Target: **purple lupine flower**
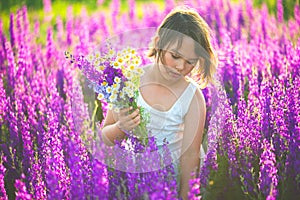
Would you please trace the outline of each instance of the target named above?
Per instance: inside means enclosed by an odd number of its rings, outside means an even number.
[[[8,91],[9,91],[8,94],[14,88],[15,80],[16,70],[16,66],[14,56],[10,43],[6,41],[4,41],[5,48],[7,59],[7,73]]]
[[[264,41],[266,41],[268,39],[268,35],[266,25],[266,19],[268,11],[267,10],[266,5],[263,5],[263,8],[261,12],[262,12],[261,17],[261,25],[262,33]]]
[[[63,112],[62,109],[62,100],[59,96],[55,87],[52,73],[48,78],[48,88],[49,94],[47,115],[48,126],[46,130],[42,134],[43,139],[42,146],[42,150],[43,159],[42,164],[45,171],[46,182],[48,191],[48,198],[69,198],[69,186],[70,182],[69,180],[68,169],[64,160],[64,154],[63,154],[61,138],[62,131],[59,126],[60,120],[59,114]]]
[[[106,199],[108,199],[107,193],[108,189],[108,177],[107,170],[106,166],[96,158],[92,158],[91,163],[92,161],[92,176],[91,174],[92,180],[92,189],[91,198]]]
[[[247,15],[249,18],[249,19],[250,24],[253,18],[253,11],[252,0],[246,0],[246,7]]]
[[[275,122],[273,125],[273,129],[277,134],[273,134],[273,139],[274,143],[273,143],[276,156],[277,155],[279,155],[283,153],[288,151],[288,146],[287,142],[291,141],[290,140],[290,135],[288,131],[287,125],[283,117],[286,113],[287,107],[287,98],[286,100],[287,95],[284,89],[284,79],[280,80],[275,78],[274,82],[273,91],[273,95],[271,99],[271,121]]]
[[[1,153],[0,158],[0,195],[1,199],[6,200],[8,200],[8,196],[7,196],[5,188],[5,184],[4,180],[6,169],[3,165],[3,161],[7,160],[6,159]]]
[[[27,189],[24,182],[23,181],[25,178],[24,174],[22,174],[21,179],[17,179],[15,182],[16,194],[16,200],[31,200],[32,198],[32,197],[27,191]]]
[[[165,0],[165,9],[164,12],[166,16],[175,6],[175,4],[174,0]]]
[[[32,165],[32,170],[31,177],[33,185],[34,193],[34,197],[37,199],[45,199],[47,198],[46,187],[44,180],[42,176],[43,172],[42,171],[41,165],[38,159],[35,159],[38,157],[36,153],[35,156],[34,162]]]
[[[229,31],[231,31],[232,21],[231,22],[232,18],[232,9],[229,3],[229,1],[227,1],[228,10],[225,15],[226,25],[227,31],[231,32]]]
[[[70,169],[71,187],[71,197],[76,198],[90,195],[92,191],[95,186],[92,185],[93,181],[91,176],[92,172],[92,164],[91,159],[89,155],[88,149],[84,145],[82,140],[80,137],[80,132],[76,131],[74,122],[73,117],[71,105],[70,98],[74,95],[72,87],[74,87],[74,82],[72,79],[72,74],[67,69],[64,74],[67,84],[64,85],[64,91],[67,96],[67,101],[64,106],[64,110],[67,120],[68,118],[67,124],[70,130],[69,137],[63,142],[67,144],[67,150],[69,157],[67,161]],[[106,187],[101,185],[98,187]]]
[[[188,199],[193,200],[199,200],[201,199],[200,192],[200,180],[199,178],[195,178],[191,180],[190,180],[189,184],[190,188],[188,195]]]
[[[21,9],[19,9],[18,11],[17,9],[16,22],[16,34],[17,42],[16,40],[15,44],[17,47],[21,45],[24,45],[24,39],[23,41],[24,32],[23,34],[24,29],[22,25],[23,19],[23,14]]]
[[[23,6],[21,10],[22,11],[22,15],[23,29],[22,35],[24,43],[25,46],[29,45],[30,41],[30,34],[31,36],[29,29],[30,28],[29,25],[29,21],[28,17],[27,8],[26,6]],[[26,50],[30,50],[29,48]]]
[[[36,34],[34,34],[36,38],[38,38],[40,34],[40,24],[38,20],[36,20],[34,24],[34,33]]]
[[[15,78],[16,86],[19,90],[22,90],[21,94],[16,94],[21,97],[22,92],[23,94],[25,91],[24,79],[26,67],[28,66],[27,63],[26,50],[24,46],[23,45],[19,47],[18,63],[17,64],[18,68],[17,69]],[[18,90],[17,92],[19,92]]]
[[[300,24],[300,5],[296,4],[294,8],[294,17],[298,24],[299,26]]]
[[[238,156],[237,156],[239,168],[237,169],[239,174],[236,174],[240,179],[242,186],[243,193],[252,195],[257,196],[256,192],[256,186],[252,183],[256,181],[255,180],[254,168],[253,163],[255,163],[257,154],[255,150],[254,143],[260,143],[259,138],[254,136],[256,135],[252,133],[259,132],[255,128],[255,126],[252,127],[251,124],[253,123],[251,118],[247,116],[252,115],[247,108],[245,100],[242,98],[239,103],[238,108],[237,130],[238,132]]]
[[[261,105],[262,111],[261,109],[262,115],[262,122],[261,126],[262,128],[262,132],[263,136],[267,138],[269,140],[271,137],[271,125],[270,127],[271,119],[271,113],[270,109],[271,99],[270,92],[271,94],[270,84],[267,77],[265,77],[262,83],[261,88],[261,95],[260,93],[261,101]]]
[[[242,29],[241,26],[242,28],[245,24],[245,20],[244,20],[242,7],[240,5],[238,12],[238,27],[236,31],[236,35],[235,40],[240,40],[241,38],[242,33]]]
[[[287,169],[287,175],[292,181],[292,188],[299,193],[299,183],[296,177],[298,177],[300,173],[300,169],[299,168],[300,164],[299,159],[300,161],[300,147],[299,149],[300,144],[300,140],[299,119],[299,89],[300,79],[298,74],[293,82],[287,81],[286,89],[286,93],[289,94],[287,100],[287,104],[288,108],[286,112],[285,118],[285,122],[287,125],[289,133],[290,138],[289,143],[288,157],[285,164]],[[288,81],[291,77],[290,75]],[[295,120],[293,121],[288,121],[290,120]]]
[[[110,6],[111,12],[111,16],[112,22],[113,32],[118,32],[118,25],[117,18],[120,12],[120,0],[112,0]]]
[[[14,15],[12,12],[10,15],[10,26],[9,24],[10,38],[11,46],[14,47],[16,42],[16,36],[14,24]]]
[[[90,121],[87,104],[84,103],[83,91],[78,81],[79,80],[74,80],[73,85],[73,97],[71,100],[72,109],[73,117],[73,121],[75,126],[76,132],[81,133],[88,130],[89,128],[87,123],[84,124],[84,122],[86,122]]]
[[[0,126],[5,123],[5,121],[8,109],[8,101],[6,95],[4,86],[2,77],[0,75],[0,114],[1,118],[0,122]]]
[[[161,21],[157,20],[161,18],[161,14],[157,5],[155,4],[146,4],[148,5],[143,5],[143,13],[144,13],[141,25],[143,25],[147,27],[157,27]],[[147,12],[147,10],[152,10],[152,12]]]
[[[86,11],[86,9],[82,9],[81,12],[80,16],[82,21],[79,25],[78,30],[79,39],[80,41],[76,47],[75,53],[77,54],[81,54],[85,55],[88,54],[89,46],[89,39],[90,41],[89,34],[89,30],[88,23],[87,19],[88,19]]]
[[[200,174],[200,181],[201,187],[205,188],[208,184],[210,178],[209,175],[211,170],[213,171],[217,171],[218,169],[217,156],[217,151],[219,143],[220,136],[219,135],[222,130],[224,121],[222,114],[224,107],[223,103],[225,102],[226,98],[226,94],[221,93],[222,90],[218,91],[218,89],[214,88],[212,99],[213,104],[212,105],[213,114],[211,119],[209,128],[207,134],[208,145],[207,146],[207,154],[201,167]]]
[[[63,22],[61,18],[61,17],[58,16],[56,19],[57,31],[57,39],[59,43],[63,43],[64,30],[63,26]]]
[[[3,31],[3,24],[1,19],[0,21],[0,38],[2,42],[0,44],[0,74],[5,74],[6,68],[4,64],[5,58],[5,50],[4,52],[5,47],[4,42],[6,41],[5,38]]]
[[[277,0],[277,21],[280,23],[282,23],[284,19],[284,18],[283,11],[284,13],[283,7],[282,0]]]
[[[268,142],[268,140],[267,139],[263,139],[262,146],[262,153],[260,157],[260,164],[259,181],[258,185],[261,193],[266,197],[271,196],[276,197],[277,195],[278,175],[276,165],[276,160],[272,143]]]
[[[23,158],[22,165],[23,165],[25,169],[25,173],[27,174],[27,178],[28,176],[32,167],[32,163],[34,159],[34,153],[32,147],[33,146],[32,139],[30,132],[30,128],[28,124],[25,122],[26,118],[23,112],[27,109],[23,107],[18,114],[19,116],[19,121],[18,121],[20,129],[22,141],[23,141]],[[31,193],[33,193],[33,188],[28,188]]]
[[[51,0],[43,0],[43,5],[45,14],[46,13],[50,13],[52,10]]]
[[[73,10],[71,6],[69,6],[67,10],[68,16],[66,24],[66,36],[67,34],[66,39],[67,44],[69,47],[72,43],[73,39],[72,40],[73,30]]]
[[[129,0],[129,4],[128,2],[129,6],[129,19],[133,21],[136,17],[135,8],[136,10],[136,5],[135,0]]]
[[[22,107],[23,111],[19,113],[19,118],[22,136],[23,146],[23,166],[25,169],[25,171],[28,175],[28,179],[30,187],[31,194],[37,199],[46,199],[46,187],[42,175],[41,167],[39,164],[36,155],[38,154],[33,149],[34,136],[32,133],[36,132],[38,124],[37,120],[37,115],[35,112],[36,105],[32,97],[28,95],[23,95],[23,103],[28,106]],[[27,119],[24,113],[29,113]]]
[[[99,17],[100,23],[99,21],[100,25],[99,29],[100,29],[102,33],[104,38],[105,38],[107,37],[109,33],[105,18],[105,17],[106,16],[101,13]]]
[[[215,19],[215,33],[216,36],[215,36],[218,42],[219,45],[221,42],[221,34],[222,26],[221,19],[219,13],[220,12],[216,9],[214,9]]]
[[[47,33],[47,39],[46,50],[47,48],[46,57],[46,63],[45,63],[48,69],[50,69],[53,64],[55,54],[53,37],[52,28],[48,28]]]
[[[16,111],[13,107],[10,96],[9,98],[8,96],[7,100],[8,104],[8,108],[7,110],[8,112],[6,116],[6,120],[8,128],[10,135],[9,133],[10,139],[10,146],[14,147],[18,146],[19,141],[19,136],[18,131],[19,133],[18,123],[18,119],[16,115],[17,115]]]

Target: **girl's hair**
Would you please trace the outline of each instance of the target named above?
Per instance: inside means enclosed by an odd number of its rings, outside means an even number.
[[[208,25],[205,21],[197,12],[190,8],[186,7],[176,7],[167,15],[159,27],[157,31],[158,41],[150,51],[149,55],[150,57],[155,56],[158,62],[159,58],[164,63],[164,56],[166,52],[165,50],[169,48],[167,47],[177,42],[177,49],[181,46],[184,35],[192,38],[195,42],[195,52],[201,59],[202,57],[204,62],[200,63],[202,66],[194,71],[195,74],[193,78],[198,79],[195,81],[201,82],[201,84],[204,88],[209,82],[214,83],[213,76],[216,70],[217,59],[215,55],[214,50],[211,44],[211,31]]]

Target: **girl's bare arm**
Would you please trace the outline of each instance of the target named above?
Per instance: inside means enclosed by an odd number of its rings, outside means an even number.
[[[104,124],[102,130],[102,138],[105,144],[110,146],[114,145],[114,141],[124,139],[125,135],[124,130],[129,131],[136,127],[140,122],[140,119],[139,110],[137,109],[133,112],[130,114],[128,114],[131,109],[132,108],[126,108],[121,110],[117,113],[112,111],[113,110],[108,110],[105,119]]]
[[[189,187],[189,181],[191,178],[191,173],[196,171],[200,165],[200,157],[199,159],[200,150],[204,128],[206,116],[206,108],[204,96],[200,90],[197,90],[195,95],[192,101],[188,112],[185,118],[185,128],[183,137],[182,148],[182,155],[180,161],[181,170],[180,187],[180,195],[183,199],[187,199],[188,195]]]

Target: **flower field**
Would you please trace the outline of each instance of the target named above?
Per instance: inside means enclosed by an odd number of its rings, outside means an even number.
[[[64,51],[69,50],[77,54],[87,54],[110,36],[119,36],[118,43],[124,46],[130,41],[142,50],[146,49],[156,28],[167,13],[176,5],[186,4],[195,8],[211,27],[214,38],[214,45],[219,59],[217,77],[223,88],[209,86],[203,90],[207,104],[207,120],[205,128],[207,156],[197,178],[190,181],[189,199],[300,199],[300,30],[300,8],[297,4],[294,9],[294,16],[288,20],[283,19],[283,8],[280,0],[277,1],[277,16],[269,14],[266,6],[254,8],[251,0],[241,3],[233,3],[223,0],[177,2],[168,0],[161,6],[147,2],[138,15],[135,0],[128,0],[129,10],[121,13],[119,0],[112,0],[109,10],[101,10],[90,14],[83,8],[80,14],[74,15],[70,4],[66,21],[59,18],[51,19],[51,1],[44,1],[45,18],[29,21],[27,7],[22,7],[16,12],[10,14],[9,30],[4,30],[2,20],[0,20],[0,181],[0,199],[176,199],[174,182],[168,178],[172,167],[144,174],[119,171],[107,164],[111,152],[109,147],[101,146],[99,134],[102,119],[106,112],[107,104],[96,100],[96,95],[89,90],[80,71],[65,58]],[[41,26],[47,27],[47,35],[41,34]],[[144,57],[143,64],[148,61]]]

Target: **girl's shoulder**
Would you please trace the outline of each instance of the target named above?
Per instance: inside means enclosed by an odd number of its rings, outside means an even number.
[[[148,79],[148,77],[149,73],[148,73],[152,65],[151,63],[149,64],[148,64],[141,66],[141,70],[142,68],[144,72],[142,76],[141,77],[140,81],[143,82],[147,81]]]
[[[142,69],[145,71],[143,72],[147,72],[150,68],[152,65],[150,62],[149,64],[148,64],[141,66],[141,70]]]
[[[187,77],[186,80],[194,89],[195,90],[194,97],[195,98],[197,102],[205,103],[205,100],[203,92],[200,86],[194,79]]]

